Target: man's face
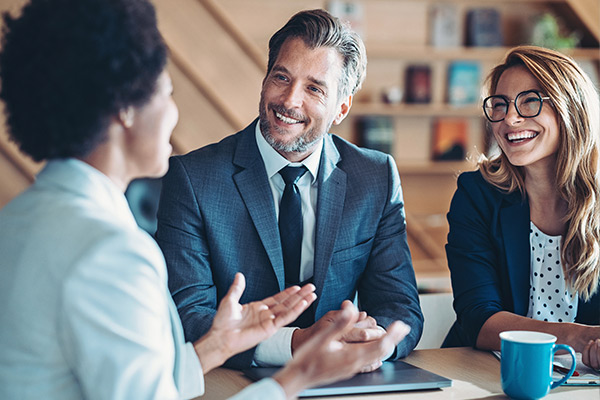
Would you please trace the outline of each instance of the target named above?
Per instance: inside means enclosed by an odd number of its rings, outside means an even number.
[[[342,71],[342,56],[331,47],[321,47],[314,49],[309,49],[301,38],[289,38],[284,43],[270,73],[264,78],[259,106],[260,126],[263,135],[271,146],[290,161],[301,161],[314,151],[316,142],[329,131],[332,124],[339,124],[347,114],[351,104],[352,96],[338,100],[338,89]]]

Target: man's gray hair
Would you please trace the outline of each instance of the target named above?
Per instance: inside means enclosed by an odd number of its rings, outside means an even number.
[[[301,38],[309,48],[314,49],[321,47],[332,47],[342,56],[343,66],[338,93],[338,101],[346,96],[353,95],[359,90],[366,75],[367,58],[364,43],[357,33],[350,29],[348,25],[344,23],[323,9],[316,9],[298,12],[279,30],[269,40],[269,55],[267,75],[271,72],[283,44],[289,38]]]

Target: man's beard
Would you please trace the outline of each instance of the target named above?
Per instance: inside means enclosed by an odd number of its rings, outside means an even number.
[[[277,151],[283,153],[303,153],[312,147],[315,143],[319,141],[324,134],[329,131],[330,125],[326,131],[322,133],[316,133],[314,127],[290,143],[284,143],[277,140],[271,133],[271,124],[269,123],[267,113],[275,111],[282,114],[298,120],[305,120],[305,118],[292,110],[288,110],[284,106],[271,103],[266,108],[262,99],[261,100],[259,110],[260,126],[261,132],[266,141]],[[275,126],[272,128],[285,135],[285,132],[279,131],[279,127]]]

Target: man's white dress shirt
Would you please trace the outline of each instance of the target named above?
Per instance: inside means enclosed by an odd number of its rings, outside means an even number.
[[[279,204],[286,184],[278,171],[289,165],[294,166],[304,165],[308,170],[296,183],[301,196],[303,223],[303,235],[301,253],[300,275],[303,282],[313,276],[314,268],[314,256],[316,213],[318,189],[317,179],[323,144],[323,138],[317,143],[315,151],[300,163],[291,163],[268,144],[260,130],[259,122],[256,126],[256,139],[259,151],[264,163],[272,193],[277,219],[279,215]],[[292,358],[291,349],[291,342],[293,331],[298,328],[282,328],[269,339],[258,345],[254,358],[255,364],[262,366],[278,366],[283,365]]]
[[[180,320],[168,290],[165,261],[155,241],[137,226],[122,192],[104,175],[84,162],[68,159],[49,161],[34,184],[0,211],[0,399],[178,399],[198,396],[205,392],[202,369],[192,345],[185,342]],[[234,397],[239,399],[284,398],[282,389],[271,379],[249,387]]]

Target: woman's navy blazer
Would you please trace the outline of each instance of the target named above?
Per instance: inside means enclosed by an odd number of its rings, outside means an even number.
[[[486,182],[479,171],[462,173],[458,179],[458,187],[455,193],[447,216],[450,228],[446,250],[451,276],[457,320],[446,337],[443,347],[464,346],[474,346],[481,328],[487,319],[497,312],[506,311],[524,316],[528,313],[530,273],[530,223],[529,204],[518,191],[508,194]],[[599,289],[587,303],[580,297],[575,321],[583,324],[596,325],[600,324],[600,293]]]

